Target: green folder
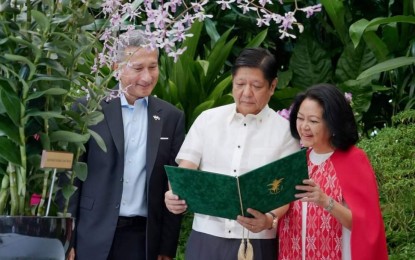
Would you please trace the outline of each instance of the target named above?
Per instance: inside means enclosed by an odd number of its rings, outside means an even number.
[[[301,184],[303,179],[308,179],[308,172],[306,158],[306,148],[285,157],[243,174],[238,177],[211,172],[176,167],[166,165],[165,168],[174,194],[185,200],[188,206],[188,210],[193,212],[230,219],[236,219],[238,215],[250,216],[246,211],[249,207],[264,213],[295,200],[294,194],[298,193],[294,186]]]

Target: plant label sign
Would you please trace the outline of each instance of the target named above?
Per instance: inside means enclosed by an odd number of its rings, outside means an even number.
[[[72,168],[73,158],[73,153],[57,151],[49,151],[43,150],[41,160],[41,168],[49,168],[66,169],[70,169]]]

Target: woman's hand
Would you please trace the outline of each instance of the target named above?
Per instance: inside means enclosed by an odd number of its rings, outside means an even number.
[[[269,228],[272,226],[272,216],[268,214],[264,214],[256,210],[248,208],[247,212],[251,214],[254,218],[244,217],[239,215],[237,218],[237,222],[250,231],[254,233],[257,233]]]
[[[296,186],[296,190],[305,191],[304,193],[296,194],[295,197],[300,199],[305,202],[312,202],[325,209],[329,210],[330,214],[331,214],[345,227],[351,231],[352,225],[352,213],[345,203],[339,203],[333,199],[330,206],[330,197],[322,191],[320,187],[311,179],[307,179],[302,182],[306,185],[300,185]]]
[[[321,207],[326,208],[329,204],[329,196],[322,191],[319,185],[318,185],[311,179],[302,180],[304,185],[298,185],[297,184],[296,189],[300,191],[305,191],[305,192],[297,194],[295,194],[295,197],[301,199],[301,201],[308,202],[312,202],[320,206]]]
[[[184,200],[180,200],[178,196],[174,194],[173,194],[172,190],[170,190],[165,193],[165,202],[167,209],[171,212],[175,214],[180,214],[186,211],[187,210],[187,206],[185,201]]]

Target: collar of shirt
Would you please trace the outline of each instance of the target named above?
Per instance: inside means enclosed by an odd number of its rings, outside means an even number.
[[[140,98],[135,101],[134,105],[130,105],[126,99],[125,95],[122,93],[121,92],[120,99],[121,103],[121,107],[130,108],[128,109],[133,109],[138,106],[138,104],[142,103],[143,104],[147,107],[148,107],[148,97]]]
[[[239,122],[245,119],[246,120],[253,122],[256,122],[256,124],[262,123],[263,119],[265,119],[269,113],[270,111],[270,109],[268,105],[265,106],[259,113],[255,115],[253,114],[249,114],[245,116],[240,113],[239,114],[236,110],[236,104],[234,104],[233,114],[232,112],[227,120],[229,124],[233,121],[239,121]]]

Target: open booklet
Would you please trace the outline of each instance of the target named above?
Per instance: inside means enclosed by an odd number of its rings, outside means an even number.
[[[245,173],[239,176],[233,176],[217,173],[169,166],[165,166],[166,171],[174,194],[185,200],[188,206],[188,210],[193,212],[230,219],[236,219],[238,215],[250,216],[247,212],[247,208],[252,208],[264,213],[295,200],[294,194],[298,193],[294,186],[301,184],[304,179],[308,179],[308,171],[306,159],[306,148],[299,151],[280,159]]]

